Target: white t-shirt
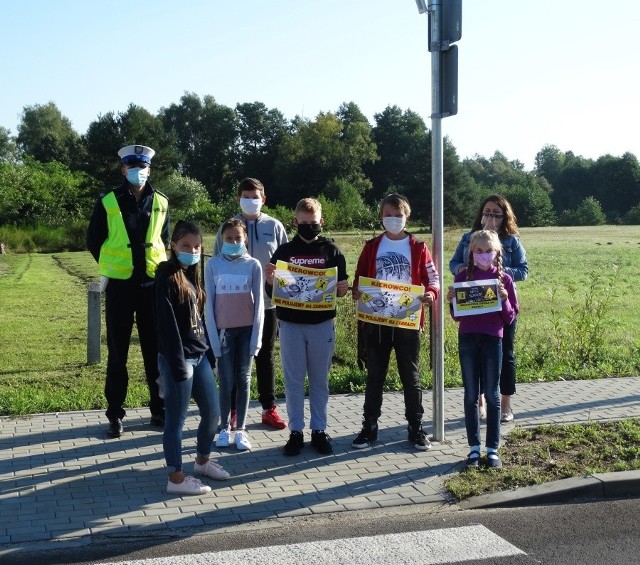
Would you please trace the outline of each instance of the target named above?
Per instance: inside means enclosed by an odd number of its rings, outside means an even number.
[[[376,279],[385,280],[403,283],[411,283],[411,254],[409,241],[409,237],[406,237],[401,240],[390,240],[385,234],[381,240],[377,251],[376,262]]]

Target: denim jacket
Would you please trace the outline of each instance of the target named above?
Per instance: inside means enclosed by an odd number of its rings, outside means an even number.
[[[510,235],[501,240],[503,256],[503,265],[505,272],[511,276],[514,282],[525,280],[528,274],[528,265],[525,250],[518,237]],[[472,232],[468,232],[463,235],[449,264],[449,268],[452,274],[456,274],[461,267],[466,267],[468,258],[471,236]]]

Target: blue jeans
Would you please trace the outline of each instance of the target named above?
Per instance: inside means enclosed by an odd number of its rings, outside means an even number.
[[[221,356],[218,361],[218,373],[220,385],[220,406],[221,410],[220,429],[228,428],[232,401],[232,393],[235,384],[236,393],[237,429],[244,429],[246,424],[246,418],[249,404],[252,357],[250,353],[250,344],[253,327],[249,326],[234,328],[220,330]]]
[[[464,390],[464,412],[468,443],[470,446],[481,445],[478,403],[481,379],[483,379],[487,413],[486,430],[486,448],[498,448],[500,437],[500,404],[499,385],[502,357],[502,339],[498,337],[479,333],[460,333],[458,337],[459,356],[461,367]]]
[[[190,399],[193,398],[200,411],[200,421],[197,432],[197,455],[207,458],[210,454],[213,439],[216,432],[219,418],[219,395],[213,372],[206,355],[198,359],[186,359],[191,374],[189,378],[181,381],[175,381],[168,363],[164,355],[158,353],[158,367],[163,385],[165,412],[165,419],[163,437],[163,447],[167,467],[177,471],[182,471],[182,431],[189,406]]]

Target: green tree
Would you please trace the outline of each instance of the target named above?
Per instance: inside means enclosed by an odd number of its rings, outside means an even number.
[[[55,161],[62,163],[71,169],[79,169],[84,161],[85,152],[80,136],[73,128],[69,119],[64,117],[53,101],[43,105],[26,106],[23,110],[18,128],[18,134],[16,138],[17,147],[21,155],[29,156],[43,163]]]
[[[364,194],[370,189],[371,183],[364,173],[363,167],[377,158],[374,142],[371,137],[370,127],[354,103],[342,105],[337,114],[329,113],[320,113],[314,121],[306,120],[297,116],[293,121],[291,133],[283,137],[276,164],[276,180],[275,185],[276,201],[292,207],[301,196],[318,196],[324,193],[333,181],[341,180],[345,181],[357,189],[359,193]]]
[[[179,172],[202,183],[206,188],[214,202],[222,201],[233,192],[235,181],[232,165],[234,152],[237,142],[238,129],[236,122],[236,115],[231,108],[217,103],[213,96],[206,95],[202,99],[194,93],[185,93],[181,98],[179,104],[173,104],[160,110],[159,114],[166,132],[174,137],[179,159]]]
[[[234,174],[237,180],[246,177],[254,177],[260,179],[267,189],[267,196],[271,197],[270,189],[274,184],[275,174],[274,170],[280,144],[283,137],[288,133],[289,124],[280,111],[274,109],[270,110],[261,102],[237,104],[235,109],[237,133],[233,150],[232,157]]]
[[[95,188],[92,180],[82,172],[73,171],[59,162],[43,163],[27,157],[23,162],[16,164],[0,163],[0,224],[9,224],[19,226],[34,226],[38,224],[50,226],[59,226],[88,217],[93,203],[93,192]]]
[[[553,188],[558,184],[565,166],[566,156],[554,145],[546,145],[536,154],[534,171],[536,175],[544,177]]]
[[[14,141],[10,134],[10,130],[0,126],[0,162],[11,162],[15,161],[16,157],[16,146]]]
[[[424,192],[426,196],[424,200],[429,203],[428,210],[424,210],[422,216],[430,215],[431,188],[430,173],[431,164],[430,135],[424,122],[420,116],[411,110],[402,111],[398,106],[388,106],[382,112],[374,115],[375,123],[372,132],[379,159],[367,165],[366,170],[374,185],[367,201],[373,205],[377,204],[383,196],[392,192],[399,192],[410,198]],[[421,207],[414,202],[416,210]]]
[[[319,199],[322,205],[322,214],[328,231],[335,230],[346,230],[354,228],[365,228],[369,229],[378,224],[377,213],[365,204],[359,191],[345,180],[335,180],[330,182],[326,193],[334,195],[334,198],[329,198],[325,195],[320,195]]]
[[[570,226],[585,226],[602,225],[606,223],[606,217],[599,202],[594,198],[590,196],[585,198],[581,204],[574,210],[567,210],[563,211],[558,220],[559,225]]]
[[[507,198],[511,205],[517,218],[518,226],[529,227],[539,227],[555,225],[556,221],[556,215],[549,195],[545,190],[535,183],[523,186],[521,185],[500,185],[494,186],[490,192],[494,192],[502,194]]]
[[[152,183],[176,170],[178,162],[177,154],[172,134],[165,132],[162,121],[142,107],[131,104],[125,113],[117,113],[109,112],[90,124],[84,139],[87,150],[87,159],[86,172],[98,180],[103,188],[111,188],[120,184],[122,180],[117,152],[121,147],[131,144],[138,144],[152,147],[156,152],[152,162]]]
[[[608,219],[612,222],[619,222],[621,217],[640,200],[640,165],[637,158],[632,153],[626,153],[621,157],[615,157],[608,154],[597,159],[591,170],[593,177],[593,191],[591,195],[599,202]]]
[[[555,215],[550,196],[552,188],[547,179],[536,172],[527,172],[520,161],[510,161],[503,153],[496,151],[492,157],[476,156],[472,159],[466,159],[463,163],[466,169],[479,186],[479,194],[478,203],[489,194],[496,193],[503,194],[510,202],[518,219],[518,225],[523,226],[543,226],[552,225],[555,221]]]
[[[226,218],[225,211],[211,202],[206,189],[199,181],[181,175],[174,171],[156,184],[156,188],[164,193],[169,199],[173,223],[179,219],[192,221],[198,223],[203,229],[216,230],[221,222]]]
[[[625,225],[640,225],[640,203],[634,206],[625,213],[620,222]]]

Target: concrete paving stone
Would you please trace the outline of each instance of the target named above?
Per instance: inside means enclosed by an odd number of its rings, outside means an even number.
[[[299,458],[287,458],[280,453],[288,434],[260,427],[260,407],[253,402],[248,424],[255,451],[240,454],[233,450],[213,454],[235,477],[223,484],[206,480],[215,490],[214,496],[200,498],[203,504],[194,506],[193,497],[169,497],[163,492],[166,482],[160,433],[148,426],[148,410],[128,410],[125,435],[119,440],[106,439],[104,414],[100,411],[82,411],[72,414],[37,415],[19,420],[0,417],[1,436],[0,445],[0,501],[12,516],[22,516],[22,525],[31,524],[24,518],[56,508],[56,516],[70,521],[59,530],[72,538],[75,532],[89,531],[91,535],[105,535],[172,527],[195,513],[209,530],[245,523],[248,528],[290,516],[381,506],[366,499],[372,495],[393,506],[415,503],[451,506],[451,497],[442,485],[447,474],[457,470],[467,451],[462,415],[462,389],[445,390],[445,442],[435,442],[431,452],[415,452],[406,439],[402,393],[385,393],[384,414],[381,420],[381,440],[370,450],[352,450],[350,443],[360,427],[363,395],[355,394],[330,397],[329,429],[334,441],[334,455],[321,457],[307,446]],[[515,398],[516,424],[503,427],[503,436],[515,427],[557,422],[598,421],[640,416],[640,378],[520,384]],[[184,461],[192,465],[198,419],[196,407],[192,407],[187,418]],[[0,544],[13,544],[11,534],[14,524],[0,521]],[[124,526],[119,517],[141,510],[145,523]],[[96,503],[67,504],[84,493]],[[44,542],[50,538],[50,531],[36,532]],[[427,416],[424,427],[429,433],[432,424]],[[236,496],[250,497],[238,503]],[[247,511],[256,511],[248,520]]]
[[[297,508],[290,508],[290,507],[285,510],[275,513],[278,518],[289,518],[303,516],[307,516],[312,514],[312,512],[309,508],[305,507]]]
[[[41,532],[35,529],[27,533],[11,533],[9,543],[14,544],[18,544],[28,542],[32,542],[52,539],[52,535],[50,532],[46,531]]]

